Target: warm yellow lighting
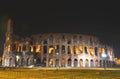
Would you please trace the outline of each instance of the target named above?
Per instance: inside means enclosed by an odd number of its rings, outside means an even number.
[[[49,50],[49,54],[51,54],[53,52],[54,48],[52,47],[50,47]]]
[[[7,37],[7,41],[10,40],[10,37]]]
[[[62,59],[62,63],[65,63],[65,59]]]
[[[22,52],[21,46],[19,44],[17,47],[17,51],[20,52]]]
[[[2,56],[2,60],[6,59],[4,58],[6,57]]]
[[[57,46],[55,46],[55,49],[57,49]]]
[[[118,65],[120,65],[120,59],[116,58],[115,59],[115,63]]]
[[[70,52],[72,55],[72,47],[70,47]]]
[[[2,57],[0,57],[0,63],[2,61]]]
[[[53,63],[53,59],[51,57],[49,60],[49,65],[52,65]]]
[[[98,52],[101,53],[102,51],[102,49],[100,48],[98,48]]]
[[[68,46],[68,50],[69,54],[72,54],[72,47],[70,46]]]
[[[38,54],[41,50],[41,46],[39,44],[36,49],[36,51]]]
[[[20,51],[19,45],[20,46],[18,41],[16,41],[14,42],[15,48],[19,53]]]
[[[118,59],[119,58],[114,58],[114,61],[117,61]]]
[[[17,63],[20,58],[17,54],[16,59]]]
[[[109,48],[108,53],[108,55],[111,56],[112,54],[112,52]]]
[[[10,39],[10,34],[8,34],[7,37],[7,41],[11,40]]]
[[[79,46],[79,49],[82,54],[83,50],[83,46],[81,46],[83,45]]]
[[[11,47],[12,46],[8,45],[7,50],[9,53],[11,51]]]
[[[17,50],[19,53],[20,51],[20,47],[18,45]]]
[[[90,54],[93,55],[94,55],[94,50],[91,46],[90,48]]]
[[[102,53],[105,53],[105,49],[103,47],[102,49]]]
[[[33,46],[31,44],[30,49],[31,47],[31,52],[35,51],[33,50]]]
[[[86,46],[85,49],[85,53],[88,54],[88,46]]]
[[[75,54],[78,54],[79,51],[77,46],[74,46]]]

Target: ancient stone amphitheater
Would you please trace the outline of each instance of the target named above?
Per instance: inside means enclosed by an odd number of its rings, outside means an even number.
[[[6,56],[6,53],[3,54],[4,57],[8,57],[7,59],[5,58],[3,62],[3,66],[31,66],[31,65],[43,67],[112,67],[114,59],[114,55],[112,47],[102,44],[98,38],[94,36],[91,36],[79,34],[61,33],[48,33],[44,34],[32,35],[33,36],[29,37],[19,40],[9,41],[12,42],[11,48],[12,46],[12,50],[8,49],[10,46],[5,50],[12,53],[10,54],[9,52]],[[5,64],[5,61],[9,61],[7,62]],[[7,44],[10,42],[6,42]],[[6,43],[5,45],[7,46]]]

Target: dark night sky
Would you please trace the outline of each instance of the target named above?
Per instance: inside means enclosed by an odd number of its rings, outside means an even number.
[[[0,3],[0,16],[4,16],[6,15],[11,16],[11,17],[13,21],[14,33],[15,33],[21,36],[28,36],[32,34],[45,33],[55,33],[76,33],[92,35],[100,37],[104,42],[113,46],[115,51],[115,55],[120,58],[120,48],[119,50],[120,44],[120,33],[119,29],[120,23],[120,16],[119,7],[115,7],[116,3],[114,6],[113,2],[109,3],[108,2],[103,4],[103,2],[100,3],[100,2],[95,3],[89,2],[84,3],[72,1],[68,0],[70,1],[53,2],[49,1],[39,2],[25,2],[6,2]]]

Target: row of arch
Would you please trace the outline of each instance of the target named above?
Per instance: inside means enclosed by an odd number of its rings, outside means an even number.
[[[79,59],[79,60],[75,58],[76,59],[72,59],[70,58],[66,60],[65,58],[60,59],[62,60],[58,59],[50,58],[47,60],[45,57],[42,62],[40,58],[38,58],[35,60],[32,58],[28,58],[26,59],[22,58],[18,59],[20,60],[15,59],[15,66],[24,66],[35,65],[39,64],[39,66],[46,67],[86,67],[84,68],[89,67],[102,67],[106,66],[107,67],[111,67],[112,65],[112,61],[104,60],[99,60],[101,61],[90,59],[92,60],[87,59],[83,60],[84,59]],[[10,61],[9,65],[10,64],[9,66],[12,66],[13,63],[12,63],[14,59],[10,58],[9,62]]]
[[[66,47],[65,45],[61,45],[61,49],[60,49],[60,45],[54,45],[56,46],[52,45],[46,46],[48,45],[41,46],[39,43],[39,45],[33,46],[32,45],[28,46],[28,47],[24,45],[22,46],[14,46],[14,50],[18,50],[16,51],[20,52],[24,51],[29,50],[29,52],[34,52],[38,53],[42,52],[46,53],[49,52],[47,53],[52,54],[55,49],[55,52],[59,52],[59,50],[61,50],[61,53],[65,53],[67,49],[69,55],[70,54],[75,53],[73,54],[83,53],[83,49],[86,54],[90,53],[90,55],[94,55],[98,56],[98,52],[101,53],[105,53],[106,52],[107,53],[107,50],[105,50],[105,48],[91,47],[92,46],[88,47],[88,46],[83,47],[82,45],[78,46],[68,46]],[[108,51],[110,51],[109,53],[111,56],[111,52],[109,49]],[[43,48],[43,52],[42,50]]]
[[[56,66],[65,67],[105,67],[103,66],[110,67],[112,63],[113,62],[106,60],[99,60],[101,61],[95,60],[95,62],[92,58],[91,60],[85,59],[86,60],[80,59],[81,60],[76,59],[72,60],[72,59],[65,60],[64,57],[60,62],[59,59],[53,60],[55,59],[50,58],[48,61],[48,67],[58,67]]]

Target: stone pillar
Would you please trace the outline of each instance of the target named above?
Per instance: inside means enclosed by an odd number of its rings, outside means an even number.
[[[85,42],[84,41],[82,42],[83,46],[83,56],[85,53]]]
[[[46,67],[48,67],[48,62],[49,60],[47,55],[46,60]]]
[[[61,58],[59,58],[59,67],[61,67]]]
[[[59,61],[59,67],[61,67],[61,54],[62,56],[61,47],[62,49],[61,45],[62,47],[61,43],[62,43],[60,38],[59,42],[60,40],[59,51],[58,57]]]
[[[49,38],[47,41],[47,48],[46,59],[46,67],[48,67],[49,59],[49,52],[48,54],[49,46]]]
[[[88,67],[91,67],[90,60],[89,58],[88,61]],[[85,59],[85,61],[86,61],[86,60]]]
[[[42,45],[41,43],[42,47],[41,45],[41,50],[40,54],[41,52],[41,58],[40,56],[41,59],[42,64],[43,62],[43,48],[44,50],[43,46],[44,48],[43,42],[42,40]]]
[[[74,60],[75,59],[71,58],[72,67],[74,67]]]
[[[78,64],[77,62],[77,67],[80,67],[79,63],[79,59],[77,57]]]
[[[85,59],[83,59],[83,67],[85,67]]]

